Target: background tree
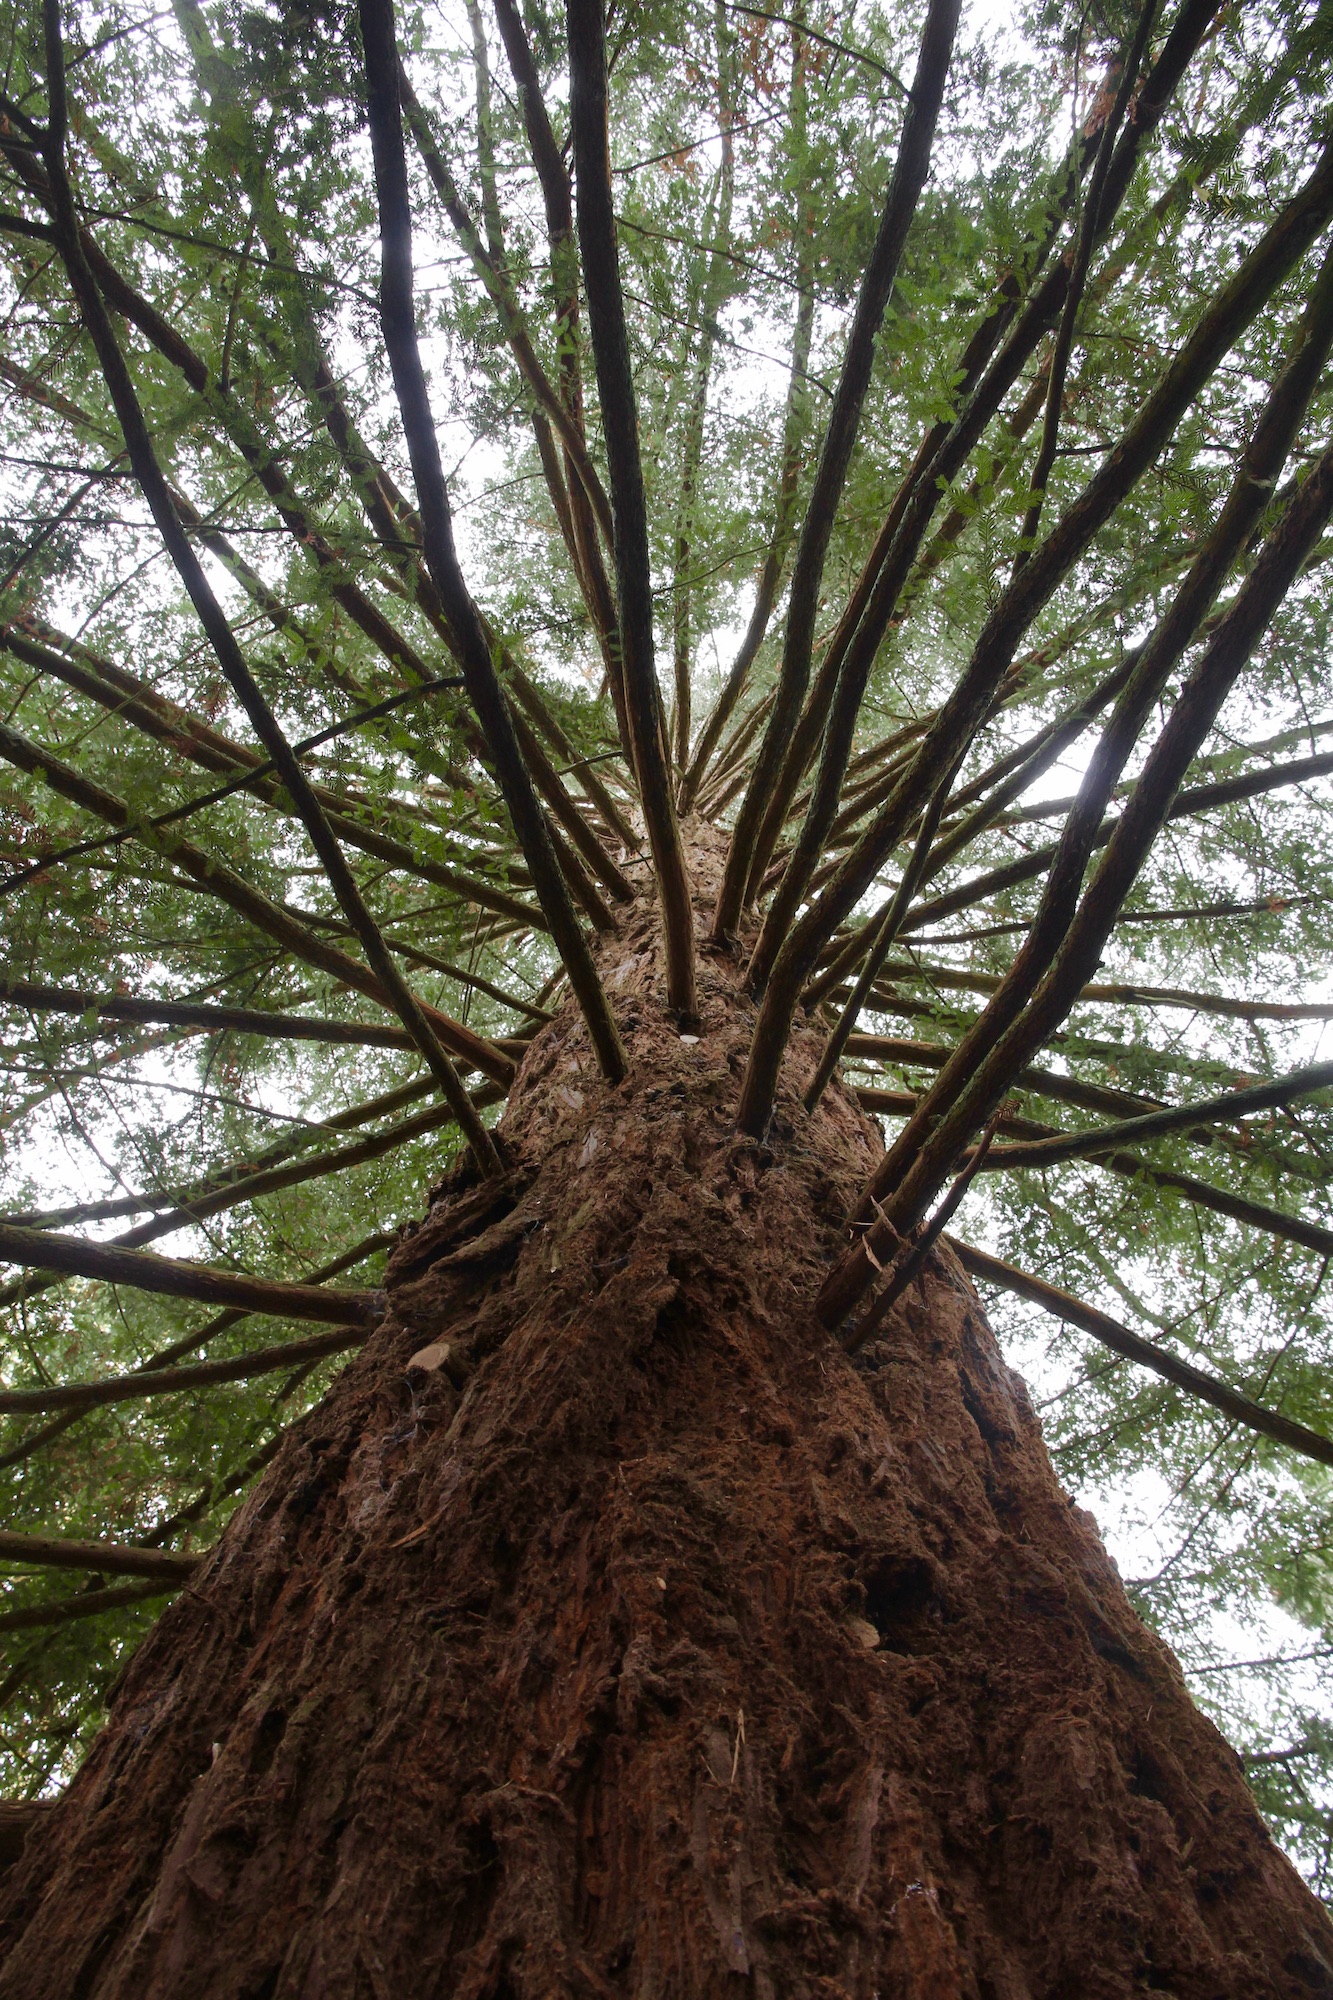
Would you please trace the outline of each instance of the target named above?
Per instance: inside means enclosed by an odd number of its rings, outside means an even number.
[[[0,567],[5,1316],[3,1789],[34,1800],[77,1768],[132,1649],[187,1580],[267,1466],[287,1492],[325,1391],[424,1350],[411,1398],[499,1396],[516,1354],[413,1338],[414,1237],[385,1259],[425,1207],[472,1218],[510,1318],[536,1282],[533,1178],[560,1115],[572,1170],[599,1175],[596,1116],[657,1078],[696,1114],[716,1096],[728,1176],[814,1173],[808,1263],[778,1272],[849,1383],[886,1381],[896,1339],[926,1352],[961,1257],[1018,1358],[1040,1371],[1046,1444],[1075,1493],[1128,1489],[1163,1553],[1131,1594],[1241,1745],[1261,1804],[1314,1884],[1327,1885],[1331,1744],[1318,1693],[1329,1643],[1329,1112],[1329,633],[1333,16],[1282,0],[1033,14],[1019,44],[958,16],[957,5],[758,8],[734,0],[449,9],[86,4],[6,10],[0,130],[6,500]],[[597,1254],[550,1251],[551,1292],[599,1291],[635,1254],[607,1224]],[[841,1614],[872,1635],[931,1596],[906,1570],[889,1590],[861,1576]],[[1254,1663],[1228,1635],[1273,1597],[1312,1635]],[[586,1074],[561,1081],[549,1051],[572,1033]],[[755,1223],[756,1295],[782,1236]],[[851,1091],[888,1137],[877,1161],[852,1113]],[[728,1967],[760,1976],[744,1922]]]

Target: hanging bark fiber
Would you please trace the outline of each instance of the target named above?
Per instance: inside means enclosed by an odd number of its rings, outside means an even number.
[[[768,1145],[735,1136],[735,1108],[754,1015],[734,958],[700,955],[698,1039],[680,1038],[666,1016],[658,913],[642,899],[601,946],[600,970],[631,1064],[621,1086],[606,1083],[572,1005],[533,1041],[503,1119],[508,1181],[448,1180],[389,1267],[389,1314],[319,1407],[297,1425],[208,1560],[123,1673],[105,1729],[62,1802],[29,1832],[0,1903],[2,2000],[556,2000],[556,1996],[1113,2000],[1142,1992],[1284,2000],[1333,1991],[1333,1927],[1264,1830],[1233,1752],[1190,1704],[1176,1662],[1135,1616],[1092,1523],[1057,1486],[1024,1387],[1006,1367],[962,1268],[941,1248],[853,1363],[811,1309],[881,1143],[838,1079],[810,1115],[801,1105],[824,1035],[794,1036]],[[695,867],[698,926],[717,895],[718,868]]]

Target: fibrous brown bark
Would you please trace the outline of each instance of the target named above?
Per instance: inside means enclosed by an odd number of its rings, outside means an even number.
[[[769,1147],[734,1136],[735,1105],[753,1013],[730,958],[700,958],[701,1036],[682,1040],[664,1014],[657,914],[638,903],[603,948],[602,972],[632,1064],[621,1086],[606,1084],[573,1009],[543,1030],[526,1058],[503,1125],[513,1174],[503,1189],[452,1176],[393,1257],[388,1320],[282,1449],[220,1545],[127,1668],[102,1735],[60,1806],[28,1836],[0,1903],[0,1996],[8,2000],[547,2000],[560,1996],[1100,2000],[1158,1990],[1191,2000],[1333,1993],[1333,1928],[1262,1828],[1234,1755],[1189,1702],[1176,1663],[1134,1616],[1092,1524],[1057,1487],[1023,1385],[1007,1370],[963,1272],[941,1251],[854,1364],[815,1320],[811,1305],[880,1140],[836,1081],[810,1115],[799,1104],[821,1037],[795,1038]],[[699,870],[699,917],[717,890]]]

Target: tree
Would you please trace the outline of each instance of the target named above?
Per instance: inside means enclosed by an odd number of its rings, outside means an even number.
[[[495,0],[494,11],[44,3],[6,13],[3,676],[6,1178],[6,1635],[1,1995],[1316,1993],[1333,1990],[1333,1929],[1268,1838],[1238,1765],[1141,1616],[1221,1669],[1206,1620],[1250,1590],[1327,1631],[1329,1141],[1327,738],[1333,178],[1330,16],[1282,0],[1037,13],[1007,52],[940,0],[918,9]],[[1260,1794],[1310,1877],[1325,1881],[1327,1728],[1292,1704],[1238,1719]],[[1178,1538],[1132,1601],[1055,1472],[1083,1487],[1135,1478]],[[1029,1356],[1033,1308],[1050,1317],[1045,1434],[994,1341],[973,1280]]]

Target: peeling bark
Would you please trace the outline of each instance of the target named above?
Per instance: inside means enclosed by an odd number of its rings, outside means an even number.
[[[503,1123],[510,1176],[503,1188],[453,1176],[393,1256],[387,1320],[280,1452],[202,1570],[127,1667],[102,1734],[60,1806],[29,1831],[0,1898],[1,2000],[555,2000],[555,1996],[1108,2000],[1156,1990],[1192,2000],[1333,1993],[1333,1927],[1265,1833],[1234,1754],[1190,1704],[1175,1660],[1135,1617],[1091,1522],[1057,1487],[1024,1387],[1005,1366],[967,1278],[941,1249],[854,1363],[816,1322],[812,1300],[845,1239],[841,1222],[881,1150],[877,1134],[836,1079],[811,1115],[799,1101],[820,1052],[816,1031],[794,1037],[769,1146],[735,1137],[733,1118],[754,1010],[727,955],[700,956],[700,1036],[681,1040],[665,1015],[657,911],[640,901],[601,946],[601,974],[631,1061],[625,1082],[608,1085],[572,1008],[540,1032],[525,1059]],[[696,910],[717,894],[700,866]]]

